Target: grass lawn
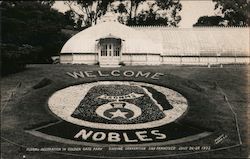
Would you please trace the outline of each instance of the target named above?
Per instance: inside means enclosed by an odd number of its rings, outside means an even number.
[[[221,135],[226,135],[227,137],[218,148],[221,147],[239,145],[232,148],[198,154],[187,155],[181,156],[184,158],[246,158],[248,149],[247,144],[248,143],[247,132],[248,123],[247,119],[249,100],[249,90],[250,86],[248,81],[250,74],[249,65],[227,65],[222,68],[216,67],[211,68],[191,66],[173,66],[169,65],[155,66],[125,66],[118,68],[101,68],[98,66],[76,65],[29,65],[25,71],[3,77],[1,81],[1,146],[2,158],[21,158],[25,155],[29,158],[53,158],[51,159],[81,158],[76,156],[71,156],[49,152],[27,152],[25,147],[74,147],[74,145],[60,143],[39,138],[25,132],[27,130],[58,121],[47,108],[47,100],[55,91],[64,87],[81,83],[99,80],[95,78],[81,78],[75,79],[67,75],[66,72],[92,71],[96,71],[100,70],[106,72],[116,69],[121,71],[128,70],[148,72],[158,72],[163,73],[165,78],[159,81],[148,78],[146,82],[158,85],[164,85],[181,93],[186,97],[190,106],[187,114],[179,121],[181,125],[187,123],[199,128],[213,131],[215,133],[207,138],[207,142],[203,142],[203,140],[199,140],[181,145],[203,145],[208,143],[213,144],[215,138]],[[130,151],[127,156],[140,155],[141,153],[156,154],[163,157],[177,153],[173,151],[155,151],[151,152],[137,151]],[[117,80],[130,80],[142,81],[142,78],[126,77],[116,77]],[[48,85],[40,88],[38,86],[34,88],[45,77]],[[108,151],[105,154],[113,156],[119,156],[119,151],[112,152]],[[89,155],[93,154],[98,156],[100,152],[87,152],[83,155]],[[105,80],[111,80],[115,77],[104,77],[98,79]],[[82,155],[82,153],[74,153],[78,155]],[[239,128],[238,130],[236,122],[238,123]],[[91,158],[86,156],[82,158]]]

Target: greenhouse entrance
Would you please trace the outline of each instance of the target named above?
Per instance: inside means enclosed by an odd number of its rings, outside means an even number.
[[[99,39],[99,47],[100,45],[99,54],[99,63],[101,67],[118,67],[121,59],[121,41],[123,41],[119,38],[114,37],[110,35],[107,37]]]

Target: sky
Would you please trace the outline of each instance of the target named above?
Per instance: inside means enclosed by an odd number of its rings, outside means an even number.
[[[192,25],[196,23],[199,17],[209,15],[209,16],[214,15],[215,15],[215,13],[214,9],[215,3],[212,2],[212,0],[181,0],[182,8],[182,9],[180,12],[182,19],[179,24],[179,27],[184,28],[188,28],[192,27]],[[57,9],[62,12],[64,12],[68,10],[69,8],[65,5],[64,5],[63,1],[56,1],[53,7],[53,8]]]

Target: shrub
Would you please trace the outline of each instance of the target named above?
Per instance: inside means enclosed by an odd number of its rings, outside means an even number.
[[[124,66],[126,65],[124,62],[120,62],[119,65]]]
[[[1,73],[2,75],[6,75],[11,73],[15,73],[24,70],[26,65],[29,61],[30,59],[30,55],[34,49],[32,46],[28,45],[16,46],[18,45],[12,44],[2,44],[1,47]]]

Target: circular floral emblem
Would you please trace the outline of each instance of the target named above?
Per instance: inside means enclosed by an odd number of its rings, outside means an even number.
[[[68,87],[54,93],[50,98],[48,102],[49,108],[55,115],[64,120],[71,123],[82,126],[99,129],[123,130],[144,129],[158,127],[173,122],[182,116],[187,109],[188,105],[186,98],[179,93],[171,89],[151,84],[141,82],[119,81],[98,81],[100,82],[87,83]]]

